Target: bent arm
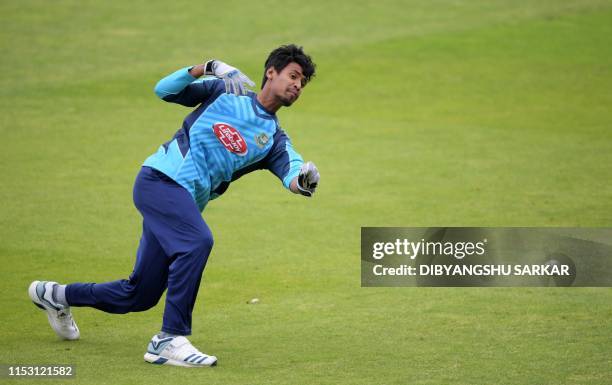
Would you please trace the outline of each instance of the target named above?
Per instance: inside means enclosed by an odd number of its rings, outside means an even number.
[[[264,160],[266,168],[279,178],[285,188],[294,193],[300,193],[297,185],[298,177],[303,160],[299,153],[294,150],[290,140],[283,130],[278,129],[274,136],[274,145]]]
[[[165,101],[179,104],[190,107],[193,107],[205,101],[214,91],[216,82],[214,80],[208,81],[198,81],[198,78],[204,74],[203,64],[190,67],[184,67],[165,77],[156,84],[154,91],[159,98]]]

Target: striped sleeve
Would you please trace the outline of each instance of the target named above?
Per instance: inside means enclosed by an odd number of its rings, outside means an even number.
[[[154,91],[159,98],[165,101],[180,104],[185,106],[192,107],[204,102],[209,98],[214,95],[224,91],[224,84],[222,80],[213,77],[204,79],[197,79],[188,72],[193,67],[185,67],[161,79],[156,85]]]

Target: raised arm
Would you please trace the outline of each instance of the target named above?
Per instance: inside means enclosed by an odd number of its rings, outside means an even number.
[[[180,69],[160,80],[155,87],[155,92],[162,100],[176,103],[190,107],[193,107],[200,103],[204,102],[221,88],[228,93],[232,93],[239,95],[248,93],[247,86],[253,86],[254,84],[248,77],[235,68],[217,60],[210,60],[205,63]],[[198,80],[202,75],[210,75],[221,81],[215,81],[210,79]]]
[[[203,102],[215,92],[215,89],[219,87],[221,81],[208,80],[204,81],[198,81],[197,78],[203,75],[196,69],[201,66],[187,67],[178,70],[160,80],[155,87],[155,92],[158,97],[165,101],[179,104],[190,107],[193,107]]]

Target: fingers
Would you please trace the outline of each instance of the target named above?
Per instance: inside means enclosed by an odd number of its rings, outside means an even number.
[[[234,93],[233,83],[231,79],[227,78],[223,78],[223,79],[225,86],[226,93]]]
[[[239,89],[241,95],[246,95],[249,90],[245,87],[247,86],[252,87],[256,84],[244,74],[239,72],[238,76],[235,79],[236,84],[238,85]]]
[[[319,181],[320,177],[318,170],[314,164],[315,163],[313,163],[309,161],[302,166],[302,170],[301,171],[305,174],[307,179],[309,183],[316,183]]]
[[[320,179],[320,175],[317,169],[315,167],[313,175],[311,179],[313,184],[316,186]]]
[[[244,83],[250,87],[254,87],[255,85],[255,84],[249,77],[244,74],[241,73],[240,79],[242,83]]]
[[[241,95],[246,95],[249,90],[245,87],[252,87],[256,84],[249,78],[239,70],[220,61],[216,61],[213,63],[214,67],[214,75],[224,80],[226,92],[240,96]]]
[[[306,176],[308,188],[314,193],[320,179],[320,175],[316,167],[313,162],[308,162],[308,167]]]
[[[245,83],[238,79],[237,78],[223,77],[222,80],[224,81],[225,87],[227,93],[231,93],[239,96],[241,95],[245,95],[247,94],[249,90],[244,86]]]
[[[246,95],[246,91],[242,83],[240,82],[235,82],[235,85],[237,89],[237,91],[236,95]]]
[[[310,162],[302,163],[298,177],[298,188],[303,195],[310,197],[315,193],[318,183],[320,179],[320,175],[314,163]]]

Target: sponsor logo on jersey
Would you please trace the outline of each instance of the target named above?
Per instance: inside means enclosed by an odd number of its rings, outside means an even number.
[[[242,156],[246,155],[248,150],[246,141],[244,139],[236,129],[229,124],[220,122],[213,125],[213,129],[214,133],[218,139],[223,145],[227,150],[238,155]]]
[[[255,137],[255,141],[258,147],[263,149],[268,142],[269,141],[269,137],[264,133],[259,134],[261,135],[256,135]]]

